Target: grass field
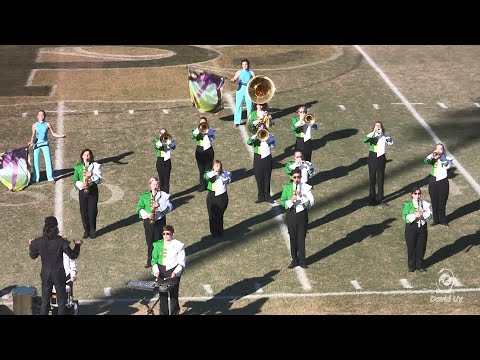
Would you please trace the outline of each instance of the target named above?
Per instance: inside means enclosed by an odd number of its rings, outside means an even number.
[[[14,59],[20,66],[10,81],[0,81],[0,152],[27,144],[39,109],[47,110],[47,120],[66,134],[66,139],[51,141],[52,158],[59,179],[55,185],[43,181],[15,194],[0,188],[0,215],[4,236],[0,244],[0,291],[0,313],[9,313],[12,299],[9,290],[13,285],[40,287],[40,260],[32,261],[28,255],[28,239],[40,236],[45,215],[62,215],[62,234],[71,240],[83,235],[72,170],[83,147],[91,148],[104,170],[104,183],[99,188],[100,198],[96,240],[87,239],[77,263],[80,275],[75,287],[84,314],[144,314],[138,301],[145,293],[125,289],[127,280],[154,278],[144,267],[146,247],[143,227],[135,212],[139,194],[146,190],[149,177],[156,175],[152,138],[165,126],[178,142],[172,157],[171,192],[175,210],[166,218],[175,228],[177,238],[186,244],[187,266],[180,288],[183,314],[480,314],[479,248],[480,194],[473,186],[480,178],[479,154],[480,150],[480,85],[472,75],[480,71],[479,46],[362,46],[442,141],[465,172],[455,168],[450,171],[450,196],[446,207],[450,227],[430,227],[426,258],[427,274],[408,273],[401,209],[414,185],[421,184],[425,200],[429,199],[425,178],[430,170],[422,161],[433,149],[435,142],[414,116],[354,47],[348,46],[211,46],[105,47],[63,48],[2,46],[0,52],[13,60],[2,64],[9,70]],[[195,143],[189,137],[201,114],[189,102],[186,64],[208,69],[231,79],[242,58],[248,57],[256,74],[271,77],[278,90],[269,104],[277,125],[271,129],[279,144],[272,152],[274,166],[271,187],[276,204],[256,204],[256,187],[250,154],[245,143],[246,128],[232,128],[233,116],[227,100],[220,114],[206,114],[216,131],[215,155],[233,175],[225,221],[225,239],[210,238],[204,193],[197,193],[198,174],[194,157]],[[307,244],[308,269],[287,269],[290,259],[279,203],[282,186],[288,179],[282,168],[293,156],[294,137],[289,127],[297,108],[306,103],[319,124],[319,131],[313,133],[314,150],[312,160],[317,173],[313,178],[315,205],[310,211]],[[368,147],[361,140],[377,120],[382,121],[395,144],[387,149],[385,193],[388,206],[368,207]],[[451,269],[457,281],[453,295],[462,297],[462,301],[435,302],[438,274],[443,269]],[[223,94],[234,97],[235,88],[228,80]],[[104,288],[111,288],[112,296],[105,297]],[[159,58],[142,60],[141,55]],[[470,184],[464,173],[471,175]]]

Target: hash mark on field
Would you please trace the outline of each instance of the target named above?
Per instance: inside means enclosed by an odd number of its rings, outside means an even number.
[[[24,113],[22,113],[22,118],[25,118],[26,117],[28,113],[26,112]]]
[[[347,108],[343,105],[338,105],[342,111],[345,111],[346,109]]]
[[[457,279],[459,278],[453,277],[452,279],[452,283],[454,287],[461,287],[464,285]]]
[[[263,289],[262,289],[260,284],[258,283],[254,283],[254,286],[256,290],[256,293],[263,293]]]
[[[409,103],[412,105],[424,105],[424,103]],[[393,105],[406,105],[403,103],[390,103]]]
[[[111,287],[107,287],[103,289],[104,293],[104,295],[108,297],[112,296],[111,290],[113,289]]]
[[[441,102],[437,102],[438,105],[442,108],[447,109],[448,108],[445,104]]]
[[[474,103],[475,106],[479,108],[480,108],[480,104],[478,103]]]
[[[213,290],[210,284],[204,284],[203,287],[207,294],[209,294],[209,295],[213,294]]]
[[[98,115],[99,113],[99,111],[98,110],[94,110],[93,114],[94,112],[94,115]]]
[[[374,109],[378,110],[379,109],[379,105],[377,104],[373,104]]]
[[[162,112],[165,114],[169,114],[169,111],[166,109],[162,109]]]
[[[128,111],[129,114],[133,114],[134,112],[135,111],[131,109],[129,110]]]
[[[351,283],[355,289],[359,290],[363,289],[362,288],[358,282],[357,280],[352,280]]]
[[[407,279],[403,278],[401,279],[400,280],[400,284],[401,284],[403,288],[408,289],[414,288],[412,286]]]

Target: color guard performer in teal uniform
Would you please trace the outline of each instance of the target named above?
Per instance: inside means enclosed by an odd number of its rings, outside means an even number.
[[[246,91],[246,86],[248,83],[255,75],[253,71],[250,68],[249,60],[243,59],[241,62],[242,69],[237,71],[234,76],[231,80],[232,83],[238,79],[238,85],[236,93],[236,98],[234,120],[234,126],[237,127],[242,123],[241,115],[242,117],[243,100],[245,100],[247,112],[247,118],[250,114],[252,107],[252,100],[247,96]]]

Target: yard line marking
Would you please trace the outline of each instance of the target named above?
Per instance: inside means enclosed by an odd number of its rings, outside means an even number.
[[[210,284],[204,284],[203,287],[206,293],[209,294],[213,294],[213,290]]]
[[[406,98],[390,80],[386,75],[376,64],[360,46],[356,45],[354,47],[358,50],[370,65],[382,78],[385,82],[406,107],[425,130],[431,136],[435,143],[444,143],[440,140],[427,123],[418,113],[415,109],[409,102]],[[453,157],[455,161],[454,165],[478,194],[480,195],[480,186],[475,180],[461,164],[458,160],[456,160],[452,153],[448,151],[447,147],[445,145],[445,150]]]
[[[379,105],[377,104],[373,104],[374,109],[378,110],[379,109]]]
[[[111,290],[113,289],[111,287],[107,287],[103,289],[104,293],[105,296],[108,297],[112,296]]]
[[[400,284],[401,284],[403,288],[408,289],[413,288],[407,279],[403,278],[401,279],[400,280]]]
[[[256,293],[263,293],[263,290],[260,284],[258,283],[254,283],[254,286],[256,290]]]
[[[343,105],[338,105],[342,111],[345,111],[346,109],[347,108]]]
[[[96,115],[100,114],[99,113],[99,111],[98,110],[94,110],[93,114]]]
[[[475,106],[479,108],[480,108],[480,104],[478,103],[474,103]]]
[[[129,110],[128,111],[129,114],[133,114],[134,112],[135,111],[131,109]]]
[[[272,206],[274,210],[275,219],[279,227],[285,244],[290,254],[290,242],[288,233],[288,229],[283,218],[280,208],[276,202]],[[306,274],[305,270],[299,266],[295,267],[295,272],[300,283],[301,283],[303,290],[307,291],[311,291],[311,286]],[[247,133],[246,126],[240,126],[239,128],[245,145],[250,155],[251,159],[254,157],[253,152],[253,147],[247,145],[246,143],[249,138]],[[232,95],[228,92],[225,97],[230,107],[233,109],[235,108],[235,104]],[[270,196],[273,194],[271,192]]]
[[[363,289],[362,288],[358,282],[357,280],[352,280],[351,283],[355,289],[359,290]]]
[[[55,213],[55,217],[57,218],[59,233],[62,234],[64,233],[63,222],[63,188],[64,182],[62,178],[55,182],[55,195],[54,199]],[[61,138],[56,141],[55,161],[55,165],[54,169],[63,169],[64,147],[64,142]],[[60,101],[57,106],[57,123],[55,129],[58,134],[64,134],[64,101]],[[54,179],[55,177],[53,173]]]
[[[452,283],[454,287],[461,287],[464,285],[457,279],[459,278],[453,277],[452,279]]]
[[[274,299],[295,298],[310,298],[323,297],[346,296],[359,296],[380,295],[384,296],[399,295],[415,295],[438,294],[469,293],[467,292],[480,292],[480,288],[456,288],[449,290],[428,289],[422,290],[398,290],[376,291],[355,291],[335,292],[313,293],[282,293],[238,295],[212,296],[193,296],[179,297],[179,300],[184,301],[196,301],[219,300],[259,299],[266,298]],[[107,302],[109,303],[122,302],[136,302],[140,300],[140,298],[126,298],[122,299],[80,299],[79,304],[91,304]],[[8,302],[0,301],[2,305],[12,306],[13,302]],[[154,302],[157,298],[155,297],[149,301]]]
[[[448,108],[445,104],[441,102],[437,102],[438,105],[443,108],[446,109]]]
[[[53,85],[51,90],[49,94],[49,96],[51,96],[55,95],[57,87],[57,85]]]
[[[32,69],[27,80],[26,85],[28,87],[32,86],[33,79],[36,73],[37,69],[33,69],[33,71]]]
[[[167,109],[162,109],[162,112],[165,114],[169,114],[169,110]]]

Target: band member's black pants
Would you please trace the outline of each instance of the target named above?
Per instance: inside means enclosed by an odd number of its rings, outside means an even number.
[[[438,223],[446,223],[446,204],[448,199],[449,193],[449,183],[448,178],[443,179],[439,181],[436,181],[436,177],[430,175],[428,188],[432,204],[433,222]]]
[[[307,223],[308,215],[307,208],[297,214],[294,209],[287,210],[286,216],[287,224],[290,240],[292,262],[296,264],[306,264],[305,243],[308,221]]]
[[[305,142],[304,138],[298,137],[296,139],[296,149],[301,150],[304,156],[304,160],[307,161],[311,162],[312,152],[313,148],[311,139]]]
[[[204,151],[202,146],[196,146],[195,156],[199,172],[199,190],[207,190],[207,182],[204,178],[205,172],[212,169],[214,158],[214,151],[212,147]]]
[[[262,159],[260,154],[254,154],[254,161],[253,163],[254,173],[257,185],[257,195],[258,201],[267,201],[270,197],[270,185],[272,169],[272,159],[271,155],[268,156]]]
[[[408,269],[411,271],[418,270],[423,268],[423,262],[426,250],[427,238],[428,237],[427,224],[425,224],[419,228],[417,222],[415,222],[410,224],[406,224],[405,229],[405,238],[407,247],[408,265]]]
[[[223,194],[216,196],[214,191],[209,191],[206,200],[209,219],[210,230],[211,234],[215,237],[222,236],[224,228],[224,213],[228,206],[228,195],[226,191]]]
[[[59,269],[54,269],[50,272],[41,274],[42,286],[42,299],[40,309],[40,315],[48,315],[50,307],[50,303],[52,292],[52,288],[55,284],[57,300],[58,308],[58,315],[65,315],[66,311],[66,304],[67,300],[66,289],[66,280],[65,271],[63,267]]]
[[[180,311],[179,301],[178,298],[179,294],[179,290],[180,276],[177,276],[175,279],[176,284],[168,293],[164,292],[159,292],[160,304],[160,315],[169,315],[169,304],[168,297],[170,294],[170,315],[179,315]],[[159,278],[170,278],[173,271],[175,267],[167,271],[164,265],[158,265],[159,271],[160,273]]]
[[[85,233],[90,234],[95,234],[96,228],[96,222],[98,210],[97,206],[98,204],[98,188],[96,184],[91,184],[89,188],[88,194],[85,194],[84,190],[79,190],[79,200],[81,217],[83,226]]]
[[[156,166],[160,184],[160,190],[165,192],[169,195],[169,186],[172,163],[171,165],[171,159],[164,161],[162,157],[157,157],[157,159]]]
[[[384,196],[384,178],[386,163],[386,158],[385,154],[384,154],[377,158],[377,153],[369,151],[369,156],[368,162],[369,176],[369,180],[370,190],[369,194],[370,200],[379,202],[383,200]],[[377,186],[378,193],[376,193],[375,186],[376,184]]]
[[[145,237],[147,245],[147,265],[151,266],[152,253],[153,249],[153,242],[154,242],[163,238],[162,234],[163,228],[166,224],[166,216],[164,216],[153,224],[150,223],[150,219],[144,219],[143,221],[145,233]]]

